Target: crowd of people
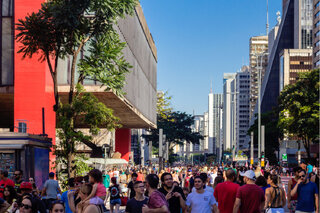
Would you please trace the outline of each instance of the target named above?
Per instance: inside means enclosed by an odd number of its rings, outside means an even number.
[[[38,212],[43,213],[51,212],[68,213],[101,213],[106,212],[108,207],[111,213],[120,213],[120,206],[124,206],[126,213],[151,213],[155,212],[172,213],[208,213],[212,212],[229,213],[283,212],[286,206],[291,212],[302,213],[319,212],[319,169],[296,167],[292,169],[293,177],[289,179],[287,190],[282,187],[280,175],[283,175],[283,169],[276,167],[271,167],[267,169],[258,167],[234,166],[227,165],[223,166],[193,166],[184,166],[168,167],[162,170],[153,167],[137,168],[133,167],[120,170],[116,168],[105,171],[93,169],[85,176],[70,178],[68,182],[68,189],[62,192],[54,173],[49,173],[49,178],[39,190],[32,177],[27,181],[23,180],[23,171],[19,170],[14,172],[14,180],[8,179],[8,171],[1,171],[0,176],[0,212],[17,213],[34,213]]]

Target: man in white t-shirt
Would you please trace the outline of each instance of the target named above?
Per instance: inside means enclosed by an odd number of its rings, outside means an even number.
[[[204,190],[213,194],[214,192],[213,186],[212,188],[209,184],[208,186],[207,183],[209,180],[209,178],[206,173],[200,173],[200,175],[199,175],[203,181],[204,184],[203,187]],[[196,190],[196,189],[194,186],[192,189],[192,192],[195,192]]]
[[[201,177],[197,175],[194,179],[194,187],[196,191],[189,194],[187,198],[186,204],[189,208],[189,212],[194,213],[205,213],[218,212],[217,203],[213,195],[213,193],[206,191],[205,191],[203,187],[205,184]]]
[[[213,186],[215,179],[217,176],[217,167],[214,167],[209,174],[209,185],[212,186]]]

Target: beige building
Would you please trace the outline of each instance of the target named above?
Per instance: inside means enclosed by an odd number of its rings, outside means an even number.
[[[250,118],[252,117],[256,103],[257,103],[258,95],[258,85],[259,69],[261,65],[261,83],[263,80],[264,75],[268,62],[268,36],[256,36],[250,38],[250,53],[249,57],[250,63],[249,68],[250,66]]]
[[[282,90],[286,85],[293,84],[298,80],[299,73],[304,72],[309,72],[312,67],[312,49],[285,49],[280,53],[279,74],[280,74],[279,78],[280,90],[279,92],[283,91]]]
[[[318,68],[319,70],[320,66],[320,0],[313,0],[313,67],[314,69]]]

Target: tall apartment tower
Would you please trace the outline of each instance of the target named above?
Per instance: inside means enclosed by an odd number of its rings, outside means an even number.
[[[250,56],[249,54],[250,64],[249,66],[250,70],[250,81],[251,79],[250,86],[250,119],[253,115],[254,109],[257,102],[258,96],[258,83],[259,71],[259,67],[261,67],[261,83],[263,80],[265,71],[267,66],[268,60],[268,36],[256,36],[250,38]]]
[[[319,69],[320,67],[320,0],[314,0],[313,3],[313,43],[313,68],[315,69]]]
[[[313,9],[313,0],[295,0],[294,3],[294,49],[310,49],[312,48],[312,44],[313,16],[312,17]]]
[[[237,126],[236,131],[236,151],[246,149],[250,148],[249,147],[248,143],[249,141],[249,137],[247,134],[248,128],[249,130],[250,112],[250,71],[248,66],[243,66],[240,72],[237,72],[236,77],[236,94],[237,98],[236,99],[236,122]]]
[[[208,148],[207,153],[211,154],[214,153],[214,143],[213,126],[213,122],[214,124],[213,118],[214,120],[213,111],[213,98],[212,87],[208,96]]]
[[[204,118],[203,120],[204,124],[203,129],[204,127],[204,150],[207,154],[208,153],[209,143],[209,139],[208,134],[209,136],[209,130],[208,126],[209,122],[209,118],[208,114],[210,113],[206,112],[204,114]]]
[[[235,123],[236,97],[236,83],[235,79],[236,77],[236,73],[224,73],[223,86],[223,118],[222,122],[223,128],[223,150],[232,149],[234,144],[235,144],[235,135],[236,127]]]
[[[222,115],[223,97],[223,95],[221,94],[214,94],[213,97],[213,127],[214,145],[215,145],[214,149],[214,153],[219,156],[220,149],[222,149],[221,139],[221,135],[220,135],[222,127],[221,123]]]
[[[211,89],[209,94],[208,113],[208,138],[209,142],[208,153],[211,153],[218,154],[218,150],[219,150],[221,146],[220,143],[220,135],[221,125],[220,125],[222,117],[222,110],[223,98],[222,94],[213,94]]]

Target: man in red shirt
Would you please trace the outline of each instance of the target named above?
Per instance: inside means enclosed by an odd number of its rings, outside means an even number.
[[[230,168],[226,172],[227,181],[218,184],[215,189],[214,191],[214,195],[218,204],[218,206],[220,213],[232,213],[234,204],[236,197],[237,191],[240,186],[238,184],[234,183],[235,177],[236,179],[236,174],[234,170]]]
[[[255,174],[252,170],[248,170],[243,174],[240,175],[244,176],[244,182],[247,184],[238,188],[237,192],[236,199],[233,210],[233,213],[259,213],[263,210],[264,206],[265,198],[263,190],[259,186],[255,185]]]
[[[1,171],[0,176],[1,179],[0,184],[0,198],[3,198],[3,193],[6,186],[10,186],[14,187],[15,185],[15,184],[12,180],[8,178],[8,172],[6,171]]]

